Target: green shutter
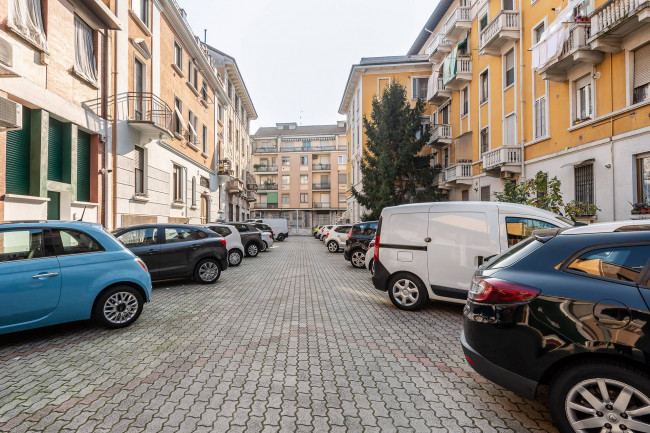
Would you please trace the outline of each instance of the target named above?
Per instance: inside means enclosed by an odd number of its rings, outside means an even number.
[[[88,202],[90,201],[90,135],[82,131],[78,131],[77,146],[77,200]]]
[[[47,220],[60,220],[60,192],[48,191],[47,196],[50,200],[47,205]]]
[[[6,132],[6,193],[13,194],[29,195],[30,167],[30,148],[31,110],[23,106],[22,113],[23,117],[22,130],[10,131]]]
[[[276,192],[272,193],[268,193],[267,196],[267,203],[277,204],[278,202],[278,193]]]
[[[63,153],[65,134],[65,124],[51,117],[49,120],[48,143],[48,161],[47,178],[52,181],[63,182]]]

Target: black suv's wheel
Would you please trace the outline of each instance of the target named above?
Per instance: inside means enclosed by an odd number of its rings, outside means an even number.
[[[199,283],[204,284],[210,284],[216,282],[220,276],[221,270],[218,263],[216,259],[211,258],[207,258],[202,260],[196,265],[194,273],[194,280]]]
[[[428,302],[429,298],[426,288],[420,279],[411,274],[401,273],[392,277],[389,283],[388,288],[389,296],[394,305],[400,309],[411,311],[419,310]]]
[[[588,362],[576,365],[558,374],[552,382],[548,399],[551,415],[559,430],[564,433],[582,432],[619,431],[650,431],[650,374],[622,363],[598,361],[600,362]]]
[[[262,241],[261,252],[265,252],[268,248],[268,243],[266,241]]]
[[[141,293],[136,289],[130,286],[115,286],[101,293],[94,304],[93,311],[93,316],[96,321],[103,326],[109,328],[122,328],[130,325],[135,322],[142,312],[144,300]]]
[[[241,263],[243,257],[243,253],[239,250],[235,249],[229,251],[228,259],[230,267],[231,266],[239,266]]]
[[[332,253],[335,253],[339,251],[339,246],[337,242],[335,241],[329,241],[327,244],[328,251]]]
[[[353,267],[358,268],[365,268],[365,256],[366,252],[361,249],[356,249],[351,252],[350,256],[350,260]]]
[[[259,249],[258,245],[254,242],[250,242],[246,247],[246,254],[250,257],[256,257],[259,253]]]

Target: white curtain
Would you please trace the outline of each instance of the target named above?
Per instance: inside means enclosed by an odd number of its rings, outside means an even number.
[[[41,5],[41,0],[11,0],[9,11],[9,26],[17,32],[43,50],[47,51],[47,42],[44,29]]]
[[[97,75],[97,70],[94,52],[93,30],[77,16],[75,16],[75,64],[74,66],[75,72],[95,84],[98,80]]]

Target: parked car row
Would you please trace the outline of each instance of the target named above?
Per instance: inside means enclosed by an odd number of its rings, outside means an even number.
[[[152,281],[176,278],[192,278],[200,284],[214,284],[228,267],[240,265],[244,256],[253,257],[273,245],[273,232],[267,224],[233,222],[197,225],[179,224],[146,224],[120,228],[109,233],[100,224],[80,222],[52,221],[14,222],[0,224],[0,334],[4,334],[56,324],[93,318],[108,328],[120,328],[132,324],[140,315],[144,305],[151,297]]]

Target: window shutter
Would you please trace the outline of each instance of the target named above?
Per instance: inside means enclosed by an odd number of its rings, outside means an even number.
[[[516,132],[515,134],[516,124],[516,116],[512,115],[505,118],[504,127],[505,125],[505,130],[503,134],[504,136],[504,140],[506,145],[515,145],[515,140]]]
[[[143,170],[144,168],[144,151],[141,147],[135,146],[134,159],[134,165],[136,169]]]
[[[646,45],[636,50],[634,54],[634,88],[639,87],[650,83],[650,44],[646,44]]]
[[[47,176],[48,180],[63,182],[63,145],[65,137],[65,124],[51,117],[49,120],[48,143],[48,163]]]
[[[90,135],[82,131],[78,131],[77,148],[77,200],[88,202],[90,201]]]
[[[30,140],[31,118],[31,110],[23,105],[22,114],[22,130],[7,131],[6,136],[6,193],[13,194],[29,195],[30,161]]]

